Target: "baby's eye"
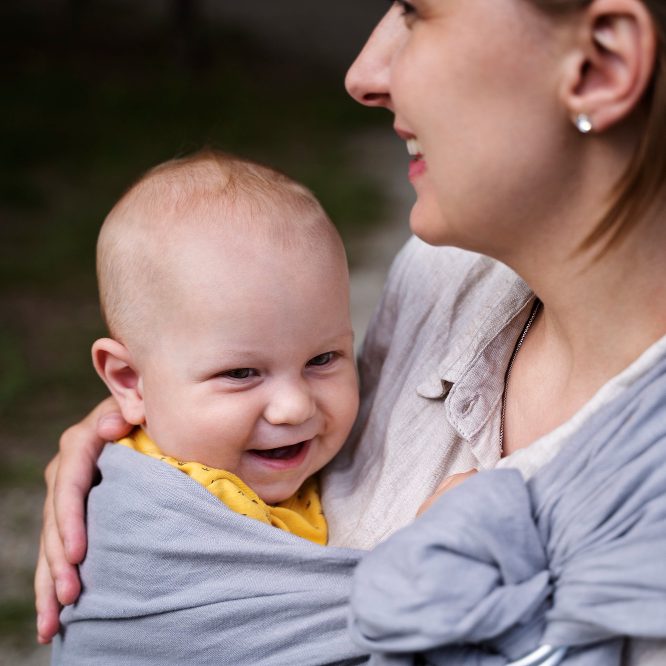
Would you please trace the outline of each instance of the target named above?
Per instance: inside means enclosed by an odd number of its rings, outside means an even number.
[[[258,373],[255,369],[249,368],[239,368],[226,371],[220,374],[220,376],[232,379],[241,380],[250,378],[258,375]]]
[[[309,366],[324,366],[330,364],[334,360],[335,356],[335,352],[327,352],[316,356],[309,360],[307,364]]]

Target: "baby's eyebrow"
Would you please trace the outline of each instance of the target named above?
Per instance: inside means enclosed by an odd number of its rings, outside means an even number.
[[[330,337],[322,340],[322,345],[330,345],[335,346],[335,344],[345,340],[349,338],[353,339],[354,333],[351,328],[347,328],[342,331],[333,335]]]
[[[210,358],[209,364],[216,367],[230,369],[242,367],[251,367],[255,365],[261,365],[264,358],[257,354],[237,353],[230,354],[224,353],[216,353],[215,356]]]
[[[195,362],[195,366],[201,370],[200,374],[220,372],[228,370],[243,368],[251,368],[261,364],[263,360],[263,356],[258,352],[235,349],[215,349],[214,353],[210,354],[204,352]]]

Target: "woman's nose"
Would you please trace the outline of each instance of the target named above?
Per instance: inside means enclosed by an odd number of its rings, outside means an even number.
[[[390,89],[391,66],[395,55],[401,47],[406,36],[407,30],[398,7],[396,6],[388,11],[376,27],[346,75],[345,84],[347,91],[356,101],[367,106],[381,106],[392,110],[392,105]]]
[[[264,411],[264,418],[273,425],[296,425],[306,422],[316,414],[316,403],[309,386],[305,381],[290,383],[282,383],[276,387],[274,392]]]

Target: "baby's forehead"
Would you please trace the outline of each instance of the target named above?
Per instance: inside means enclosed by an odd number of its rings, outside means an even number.
[[[154,303],[159,315],[183,322],[196,323],[201,330],[213,325],[219,336],[244,322],[243,331],[270,339],[286,326],[294,326],[294,320],[310,321],[307,327],[312,338],[321,322],[309,320],[324,310],[336,324],[345,321],[348,314],[349,283],[346,263],[339,253],[331,251],[314,251],[308,246],[297,244],[280,246],[255,235],[244,238],[237,235],[206,237],[191,235],[173,240],[170,250],[161,254],[162,268],[158,270],[151,291],[158,290]]]
[[[265,302],[269,293],[277,300],[286,291],[293,289],[306,278],[314,291],[302,292],[302,300],[322,298],[330,291],[332,281],[346,289],[348,285],[346,258],[337,238],[320,225],[314,225],[303,233],[303,227],[287,215],[280,228],[276,218],[280,210],[263,211],[234,209],[230,212],[188,210],[187,215],[197,218],[192,221],[182,219],[182,214],[166,211],[159,229],[155,229],[141,240],[148,278],[135,283],[138,289],[142,283],[153,293],[159,289],[159,302],[169,306],[177,296],[180,308],[186,301],[192,310],[207,309],[213,301],[229,307],[244,308],[246,299]],[[229,213],[235,218],[229,221]]]
[[[310,281],[324,286],[332,279],[342,280],[347,270],[345,254],[325,233],[317,239],[301,233],[295,227],[288,234],[282,233],[276,234],[262,226],[262,221],[255,217],[243,224],[193,227],[180,227],[176,233],[162,238],[162,249],[156,252],[154,260],[163,262],[172,276],[182,280],[185,287],[191,289],[210,287],[243,289],[244,281],[253,280],[264,284],[276,280],[287,290],[298,276],[308,275]]]

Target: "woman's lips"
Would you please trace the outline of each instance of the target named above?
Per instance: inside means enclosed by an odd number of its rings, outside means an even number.
[[[305,458],[310,447],[312,440],[307,440],[296,444],[263,450],[255,449],[248,451],[256,460],[268,466],[278,469],[290,469],[299,466]]]
[[[412,180],[424,173],[426,170],[426,162],[422,157],[418,156],[415,158],[410,160],[409,165],[409,179]]]

